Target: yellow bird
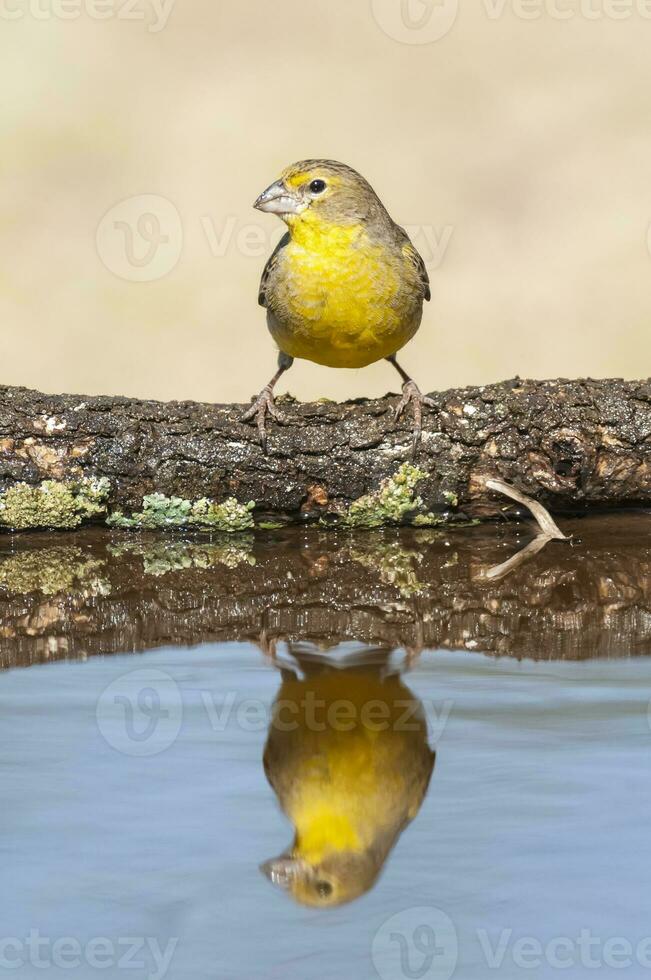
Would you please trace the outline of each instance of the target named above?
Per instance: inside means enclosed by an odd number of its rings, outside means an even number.
[[[273,884],[285,889],[298,903],[320,907],[340,905],[365,894],[373,885],[401,833],[418,812],[427,790],[436,757],[427,741],[427,725],[421,703],[396,674],[385,676],[383,667],[361,664],[342,669],[330,660],[315,658],[311,666],[301,659],[302,679],[287,670],[275,702],[264,758],[265,773],[295,831],[293,843],[285,853],[260,867]]]
[[[394,222],[369,183],[352,168],[332,160],[307,160],[289,166],[256,200],[254,208],[280,216],[289,229],[266,264],[260,286],[259,303],[267,309],[267,325],[280,351],[277,371],[244,416],[242,421],[256,421],[262,445],[266,448],[267,416],[284,423],[284,417],[274,405],[273,388],[281,376],[292,365],[294,358],[304,358],[329,367],[360,368],[384,358],[393,364],[403,380],[403,395],[395,411],[398,419],[408,406],[414,415],[413,442],[415,453],[421,436],[423,405],[435,407],[397,362],[395,355],[414,335],[420,326],[424,301],[430,299],[430,286],[425,264],[404,230]]]

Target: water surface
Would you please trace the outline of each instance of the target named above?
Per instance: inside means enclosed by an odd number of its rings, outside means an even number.
[[[309,531],[214,542],[85,534],[0,540],[0,612],[1,618],[0,737],[3,971],[14,977],[73,976],[320,980],[425,977],[499,978],[575,976],[650,976],[649,859],[650,642],[649,559],[641,516],[574,522],[575,540],[507,564],[532,538],[527,528],[472,528],[449,534],[407,531],[346,537]],[[372,864],[346,863],[325,875],[331,885],[342,876],[356,894],[320,894],[259,866],[292,850],[296,819],[345,843],[351,824],[375,841]],[[389,704],[388,725],[371,734],[359,713],[372,702]],[[305,698],[311,692],[323,708],[347,700],[349,715],[306,717]],[[272,705],[298,705],[284,731]],[[408,706],[413,727],[404,733],[393,710]],[[311,839],[311,856],[326,845]]]

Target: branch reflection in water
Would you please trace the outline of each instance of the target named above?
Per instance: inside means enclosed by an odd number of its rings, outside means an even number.
[[[130,535],[93,530],[71,533],[63,539],[52,535],[0,536],[0,666],[5,668],[114,653],[139,652],[164,646],[186,647],[206,642],[251,641],[272,651],[277,643],[307,641],[328,647],[348,641],[408,650],[413,657],[422,649],[465,649],[492,655],[550,659],[577,659],[626,656],[651,652],[651,536],[644,533],[649,515],[641,513],[563,520],[572,544],[531,537],[531,525],[481,526],[451,530],[417,529],[347,533],[315,529],[290,529],[211,540],[180,540],[157,535]]]

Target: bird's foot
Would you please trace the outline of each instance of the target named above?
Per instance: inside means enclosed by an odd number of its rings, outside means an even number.
[[[413,423],[412,453],[415,459],[418,452],[422,434],[422,428],[423,406],[437,408],[436,402],[427,396],[423,395],[418,386],[412,379],[404,383],[402,390],[402,397],[395,410],[395,421],[399,420],[407,408],[411,408]]]
[[[267,629],[263,628],[260,633],[258,640],[258,644],[265,659],[270,665],[278,666],[279,662],[277,648],[277,642],[275,638],[270,638],[267,633]]]
[[[273,389],[271,385],[267,385],[262,390],[249,409],[241,418],[241,422],[248,423],[254,420],[259,434],[260,442],[263,451],[267,452],[267,420],[269,416],[279,424],[287,424],[288,417],[276,408],[273,395]]]

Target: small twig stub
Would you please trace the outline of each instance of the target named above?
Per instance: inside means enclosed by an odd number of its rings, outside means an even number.
[[[567,536],[561,531],[547,510],[542,504],[501,480],[492,478],[485,481],[486,488],[504,495],[526,507],[530,512],[538,524],[543,535],[550,540],[569,540]]]

